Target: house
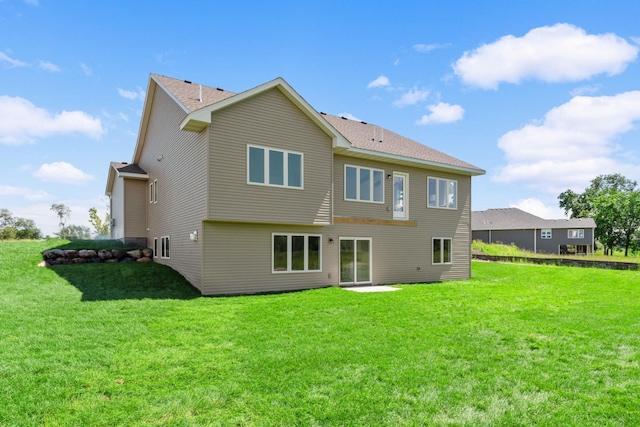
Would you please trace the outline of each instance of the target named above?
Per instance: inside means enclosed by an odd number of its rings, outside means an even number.
[[[471,178],[486,171],[378,126],[317,112],[282,77],[238,94],[160,75],[150,74],[138,137],[131,162],[111,162],[105,193],[111,198],[112,238],[153,248],[155,260],[176,269],[204,295],[256,293],[336,286],[443,281],[470,278],[471,206]]]
[[[563,254],[593,254],[595,222],[592,218],[579,218],[547,220],[515,208],[503,208],[472,212],[472,238],[487,243],[498,243],[513,244],[518,247],[536,253]]]

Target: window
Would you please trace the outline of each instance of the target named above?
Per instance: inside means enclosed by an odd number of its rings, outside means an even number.
[[[393,177],[393,219],[408,219],[408,174],[396,172],[394,172]]]
[[[568,238],[571,239],[583,239],[584,237],[584,229],[569,229],[568,232]]]
[[[272,273],[299,272],[306,272],[321,271],[321,235],[293,234],[283,234],[272,234]]]
[[[551,239],[552,237],[552,230],[550,229],[542,229],[541,232],[541,239]]]
[[[380,203],[384,203],[384,171],[382,170],[368,168],[355,166],[345,165],[344,184],[344,196],[345,200],[362,201]]]
[[[282,187],[303,189],[303,154],[285,150],[281,150],[249,145],[247,147],[247,180],[249,184]]]
[[[164,236],[162,237],[161,238],[161,253],[160,257],[165,259],[169,259],[170,257],[170,237],[168,236]]]
[[[452,238],[433,238],[433,258],[432,260],[433,264],[452,264]]]
[[[157,203],[158,201],[158,190],[157,179],[150,183],[149,199],[149,203]]]
[[[427,193],[428,207],[451,209],[457,209],[457,182],[458,181],[438,178],[428,177],[428,186]]]
[[[154,237],[153,240],[153,256],[154,258],[158,258],[158,241],[157,237]]]

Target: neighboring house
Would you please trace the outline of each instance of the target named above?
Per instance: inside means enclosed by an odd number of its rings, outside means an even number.
[[[145,243],[154,250],[155,260],[176,269],[205,295],[255,293],[332,286],[443,281],[470,278],[471,206],[471,178],[486,171],[372,124],[318,113],[280,77],[239,94],[152,74],[149,80],[136,147],[131,162],[110,164],[106,193],[111,198],[112,237],[128,243]]]
[[[593,254],[595,221],[591,218],[580,218],[549,220],[538,217],[516,208],[503,208],[472,212],[472,234],[473,240],[479,240],[488,243],[498,243],[513,244],[520,248],[536,253],[561,254]]]

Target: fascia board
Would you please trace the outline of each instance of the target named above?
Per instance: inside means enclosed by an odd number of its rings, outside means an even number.
[[[486,174],[486,171],[481,169],[474,169],[425,160],[402,156],[398,155],[352,147],[347,150],[339,153],[348,156],[350,153],[363,155],[377,157],[394,162],[411,163],[424,167],[436,168],[442,170],[447,170],[456,173],[471,176],[478,176]]]
[[[149,79],[143,109],[136,145],[131,163],[136,164],[139,162],[139,157],[140,157],[146,136],[151,109],[151,104],[154,97],[156,88],[158,83],[151,74]]]
[[[127,172],[118,172],[117,177],[136,179],[143,180],[150,178],[148,174],[126,173]]]

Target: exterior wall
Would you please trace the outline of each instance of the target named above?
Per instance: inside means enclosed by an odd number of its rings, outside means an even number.
[[[147,225],[146,211],[148,202],[147,199],[147,180],[142,180],[117,178],[118,181],[123,181],[124,189],[124,217],[127,219],[124,222],[124,232],[123,241],[125,245],[130,245],[146,247],[147,245],[146,231]]]
[[[523,230],[484,230],[479,230],[473,231],[473,239],[481,240],[487,243],[496,243],[513,244],[522,249],[537,253],[558,254],[560,245],[593,245],[593,229],[587,228],[584,229],[584,239],[568,239],[568,229],[564,228],[562,229],[552,229],[552,239],[541,239],[541,229],[535,229],[535,238],[533,229]]]
[[[330,286],[337,283],[336,269],[331,267],[337,261],[325,255],[328,247],[336,247],[336,244],[330,245],[324,227],[275,225],[252,223],[207,222],[203,222],[204,236],[204,250],[203,279],[201,291],[204,295],[237,294],[296,290]],[[295,233],[322,234],[322,272],[272,273],[272,232]],[[327,277],[333,271],[332,278]]]
[[[245,101],[213,113],[209,133],[209,168],[210,172],[209,181],[210,191],[208,220],[326,225],[331,223],[331,194],[332,146],[330,137],[319,128],[278,90],[274,88]],[[294,151],[303,153],[303,190],[247,184],[247,144]]]
[[[111,213],[111,217],[114,223],[111,227],[111,238],[120,240],[124,238],[124,225],[125,221],[124,212],[124,179],[119,178],[115,178],[111,192],[110,205]]]
[[[207,131],[196,133],[180,131],[179,125],[187,114],[159,87],[155,92],[148,124],[147,139],[138,164],[149,174],[143,199],[147,205],[147,237],[149,246],[153,246],[153,238],[158,238],[159,249],[161,236],[170,236],[170,259],[155,258],[156,262],[167,264],[178,271],[198,289],[201,285],[201,256],[202,246],[201,239],[194,241],[190,240],[190,234],[196,231],[202,233],[202,221],[206,218],[207,194]],[[149,184],[157,179],[158,203],[149,203]]]

